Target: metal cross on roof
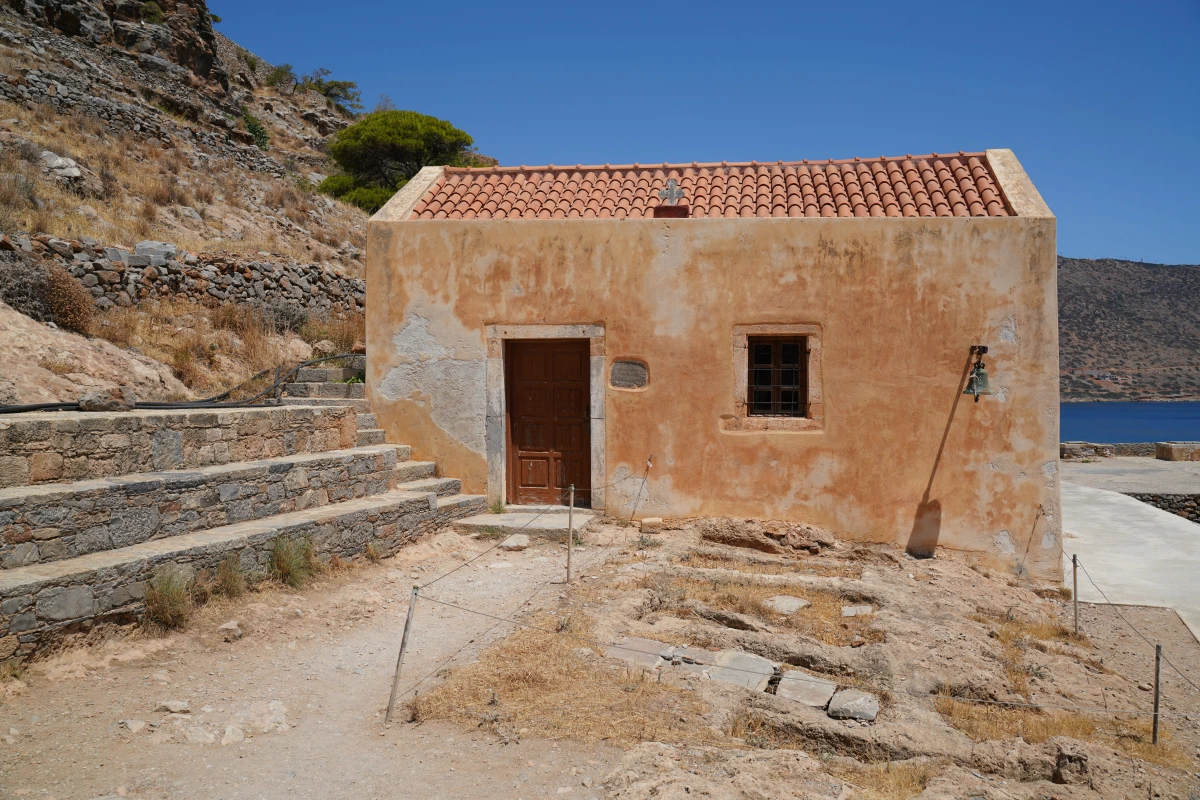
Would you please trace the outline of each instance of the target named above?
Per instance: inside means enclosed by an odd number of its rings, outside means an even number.
[[[659,191],[659,197],[664,200],[666,205],[676,205],[683,197],[684,192],[678,185],[674,177],[667,180],[666,188]]]

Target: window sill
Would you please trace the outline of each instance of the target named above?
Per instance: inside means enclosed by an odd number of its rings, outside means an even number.
[[[721,431],[725,433],[818,433],[823,431],[823,423],[822,419],[805,418],[757,417],[738,416],[722,418],[720,422]]]

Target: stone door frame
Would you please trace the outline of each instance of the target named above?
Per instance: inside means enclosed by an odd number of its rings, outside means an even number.
[[[589,343],[589,387],[591,508],[602,512],[605,506],[606,460],[605,455],[604,326],[592,324],[554,325],[549,324],[515,325],[493,324],[485,327],[487,347],[486,388],[486,429],[487,501],[489,506],[507,502],[507,418],[505,340],[564,339],[587,339]]]

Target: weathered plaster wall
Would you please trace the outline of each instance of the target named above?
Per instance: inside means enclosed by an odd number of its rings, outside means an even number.
[[[1046,214],[1017,218],[470,221],[402,221],[377,217],[368,228],[368,391],[390,440],[411,443],[416,457],[434,459],[473,492],[485,489],[486,324],[599,324],[605,327],[605,360],[641,359],[649,366],[650,386],[635,393],[605,388],[607,481],[640,474],[648,455],[655,460],[636,515],[722,515],[805,520],[863,540],[892,540],[924,550],[933,544],[984,551],[1045,576],[1060,571],[1055,220]],[[824,428],[814,431],[726,431],[720,423],[738,413],[730,345],[734,326],[765,323],[821,325]],[[996,394],[977,403],[962,395],[971,344],[989,345],[986,360]],[[641,483],[630,479],[607,492],[608,513],[629,514]]]

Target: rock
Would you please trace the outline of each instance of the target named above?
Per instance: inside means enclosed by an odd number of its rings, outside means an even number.
[[[286,344],[286,356],[289,361],[306,361],[314,357],[314,348],[300,338],[290,338]]]
[[[877,698],[869,693],[854,689],[845,689],[836,693],[830,701],[827,712],[828,716],[834,719],[851,719],[863,721],[874,721],[879,711],[879,703]]]
[[[138,733],[144,728],[146,723],[144,721],[136,719],[129,719],[121,722],[121,725],[132,733]]]
[[[219,626],[217,630],[221,634],[226,642],[232,642],[241,639],[244,634],[237,620],[232,620]]]
[[[1143,682],[1138,685],[1138,689],[1142,691],[1146,691],[1147,692],[1152,691],[1153,687],[1150,683]]]
[[[215,736],[200,726],[195,726],[188,729],[185,734],[187,741],[194,744],[210,744],[215,742]]]
[[[329,340],[320,340],[312,346],[313,355],[317,357],[326,357],[336,355],[338,350],[336,344]]]
[[[810,605],[810,602],[802,598],[785,595],[778,595],[767,598],[763,603],[766,606],[777,613],[787,616],[793,615],[801,609]]]
[[[530,544],[530,540],[528,536],[524,534],[513,534],[498,545],[498,549],[509,551],[521,551],[527,549]]]
[[[38,595],[36,605],[37,617],[51,621],[64,621],[89,617],[94,613],[95,603],[92,588],[85,586],[66,588],[54,588],[45,590]]]
[[[813,676],[798,670],[789,670],[784,672],[776,690],[776,696],[815,708],[825,709],[836,692],[838,684],[824,679]]]
[[[131,386],[122,386],[86,393],[80,396],[78,400],[80,410],[92,412],[107,411],[130,411],[135,407],[137,399]]]
[[[652,534],[661,532],[663,525],[663,519],[660,517],[649,517],[640,521],[640,532]]]
[[[765,691],[771,678],[775,673],[775,664],[770,660],[753,654],[737,651],[722,651],[716,655],[714,666],[705,671],[710,679],[741,686],[756,692]]]
[[[364,342],[356,340],[353,344],[351,348],[351,354],[366,354],[366,345]]]
[[[850,606],[842,607],[841,612],[841,617],[850,617],[871,615],[874,611],[873,606],[869,605],[854,605]]]
[[[751,549],[773,554],[782,554],[788,551],[767,535],[761,523],[755,520],[742,520],[722,518],[705,518],[696,522],[702,539],[726,545]]]
[[[150,257],[152,266],[155,259],[162,259],[163,262],[176,259],[179,252],[178,246],[172,243],[148,240],[139,242],[135,246],[134,255],[146,256]]]
[[[732,611],[713,608],[693,599],[688,599],[682,606],[698,617],[712,621],[732,629],[761,632],[767,629],[749,616]]]
[[[224,734],[220,743],[223,746],[242,742],[245,738],[243,730],[235,725],[228,725],[225,729]]]
[[[189,709],[189,703],[185,700],[168,700],[159,702],[155,709],[156,712],[179,713],[188,713]]]

